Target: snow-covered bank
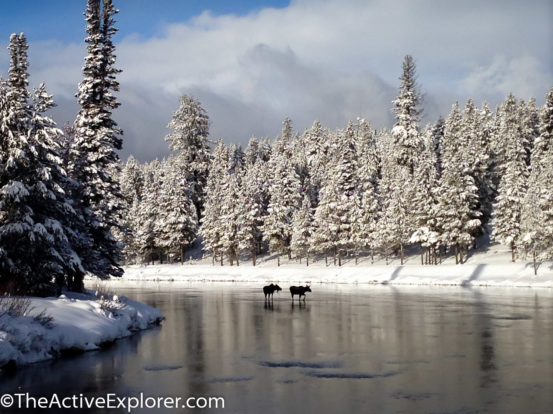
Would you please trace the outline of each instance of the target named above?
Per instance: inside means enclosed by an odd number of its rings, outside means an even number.
[[[102,298],[98,299],[92,295],[69,293],[56,298],[31,298],[24,316],[17,316],[13,313],[4,313],[0,311],[0,368],[8,363],[19,365],[23,365],[54,358],[66,352],[78,352],[98,349],[109,343],[138,331],[159,323],[163,317],[160,311],[144,304],[122,297]]]
[[[317,264],[310,266],[291,264],[280,266],[264,264],[254,267],[248,264],[238,266],[214,266],[210,264],[200,263],[201,264],[133,266],[126,267],[122,281],[142,282],[153,281],[228,281],[265,283],[269,282],[302,284],[307,283],[345,283],[433,285],[494,286],[519,287],[553,287],[553,272],[551,263],[542,264],[536,277],[531,263],[468,263],[463,265],[445,264],[434,266],[410,265],[371,265],[361,264],[357,266],[350,264],[340,267]]]

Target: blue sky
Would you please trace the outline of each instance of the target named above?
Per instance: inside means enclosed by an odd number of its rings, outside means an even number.
[[[124,12],[117,16],[117,26],[119,30],[116,40],[135,33],[145,38],[162,35],[168,24],[184,22],[208,9],[216,15],[230,14],[243,15],[267,7],[283,8],[290,3],[286,0],[154,0],[115,0],[116,7]],[[0,17],[0,38],[7,39],[11,33],[25,32],[29,41],[54,40],[70,43],[81,43],[83,38],[85,29],[83,21],[83,14],[86,4],[86,0],[20,0],[16,1],[3,2]]]
[[[434,122],[440,116],[447,116],[453,103],[459,100],[461,107],[469,96],[479,105],[485,100],[493,107],[503,101],[511,91],[519,100],[535,97],[540,105],[553,83],[553,2],[546,0],[293,0],[240,1],[113,0],[118,9],[116,45],[117,66],[124,71],[119,76],[121,88],[117,95],[121,105],[113,115],[124,131],[123,160],[131,153],[142,161],[164,156],[170,152],[164,138],[169,131],[166,127],[178,105],[180,95],[187,94],[199,99],[209,115],[211,138],[246,145],[251,136],[274,138],[279,135],[284,117],[291,117],[295,131],[302,132],[317,120],[330,129],[344,128],[349,120],[363,117],[376,128],[393,126],[392,101],[397,93],[402,60],[407,53],[415,57],[419,82],[425,97],[423,123]],[[9,63],[6,48],[10,33],[25,31],[30,42],[29,55],[32,87],[43,81],[59,106],[51,113],[59,125],[73,121],[78,110],[74,96],[82,76],[81,69],[86,52],[83,41],[85,0],[23,0],[4,2],[0,16],[0,76],[6,77]]]

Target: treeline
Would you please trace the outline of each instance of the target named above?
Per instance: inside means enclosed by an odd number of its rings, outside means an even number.
[[[512,247],[512,260],[530,254],[535,260],[553,257],[553,89],[548,93],[544,107],[538,108],[533,99],[522,101],[511,95],[493,111],[485,103],[478,109],[470,98],[462,107],[454,103],[448,118],[420,128],[421,99],[412,57],[405,56],[398,97],[394,100],[396,123],[392,129],[376,131],[363,118],[349,123],[345,129],[332,131],[315,122],[312,128],[300,134],[294,133],[290,119],[285,119],[282,134],[273,141],[251,138],[246,150],[218,141],[210,154],[208,136],[208,117],[197,100],[184,96],[169,126],[173,131],[167,138],[174,153],[169,159],[140,165],[132,158],[122,167],[121,184],[127,204],[122,236],[127,261],[142,262],[155,259],[184,260],[184,252],[196,242],[219,263],[239,264],[240,255],[250,257],[254,265],[258,255],[266,253],[309,259],[310,255],[330,257],[339,265],[345,255],[382,253],[399,255],[403,264],[405,247],[419,245],[422,263],[436,264],[447,251],[455,254],[457,263],[463,263],[478,237],[489,231],[492,239]]]

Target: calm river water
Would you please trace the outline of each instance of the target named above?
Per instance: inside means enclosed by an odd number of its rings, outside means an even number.
[[[201,284],[166,284],[113,288],[119,293],[159,308],[166,317],[163,326],[119,341],[110,349],[28,367],[11,376],[0,376],[0,393],[27,392],[33,395],[101,395],[115,393],[121,396],[144,394],[151,396],[221,396],[225,398],[225,408],[210,411],[225,413],[447,413],[463,414],[482,413],[551,413],[553,408],[553,290],[488,288],[484,289],[373,286],[368,287],[313,285],[305,303],[293,305],[285,285],[270,307],[265,304],[260,286],[239,283]],[[166,412],[191,412],[173,409]],[[104,412],[126,412],[121,409]]]

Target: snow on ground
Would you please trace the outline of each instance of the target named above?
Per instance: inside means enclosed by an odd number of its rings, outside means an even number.
[[[23,365],[54,358],[66,352],[78,352],[98,349],[114,340],[128,336],[136,331],[144,329],[160,322],[162,318],[161,311],[141,303],[133,301],[125,297],[110,296],[96,298],[92,293],[88,294],[68,293],[57,298],[33,298],[21,300],[30,300],[28,308],[23,314],[18,316],[16,312],[7,313],[0,310],[0,368],[12,360],[17,365]],[[8,299],[3,298],[5,304]]]
[[[393,258],[387,266],[385,257],[377,257],[373,264],[370,257],[361,257],[357,266],[352,258],[344,259],[342,267],[334,266],[330,257],[326,266],[324,258],[320,258],[314,263],[310,263],[309,267],[294,260],[281,259],[281,267],[277,266],[276,257],[265,257],[260,259],[255,267],[248,261],[242,261],[239,266],[213,264],[211,258],[189,261],[184,264],[142,265],[127,266],[122,280],[114,280],[115,283],[165,281],[231,281],[265,283],[276,282],[296,284],[311,283],[363,283],[386,284],[486,286],[527,287],[553,287],[553,262],[541,263],[535,277],[532,262],[526,261],[518,261],[512,264],[510,251],[502,245],[486,245],[476,252],[472,252],[467,262],[457,266],[451,256],[438,265],[420,265],[420,255],[414,254],[408,256],[404,265],[399,265],[399,259]]]

